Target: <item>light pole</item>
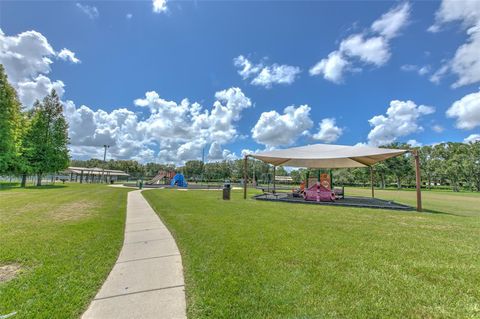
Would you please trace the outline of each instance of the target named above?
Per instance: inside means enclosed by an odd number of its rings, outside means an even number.
[[[201,179],[201,185],[203,185],[204,173],[205,157],[205,145],[202,149],[202,162]]]
[[[102,173],[102,179],[104,179],[105,174],[106,158],[107,149],[111,146],[109,145],[103,145],[104,149],[104,154],[103,161],[104,163]]]
[[[104,157],[103,159],[105,165],[106,159],[106,155],[107,149],[111,146],[109,145],[103,145],[104,149]]]

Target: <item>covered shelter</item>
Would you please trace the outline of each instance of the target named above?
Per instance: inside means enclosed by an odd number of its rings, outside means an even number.
[[[81,167],[69,167],[61,173],[69,176],[69,181],[77,181],[81,183],[95,182],[99,183],[103,181],[116,180],[123,177],[127,177],[130,175],[123,171],[119,170],[115,170],[99,168],[95,167],[91,168]]]
[[[372,197],[374,197],[373,165],[379,162],[410,152],[414,156],[416,172],[417,211],[422,211],[421,196],[420,167],[418,154],[416,150],[395,149],[381,148],[363,145],[348,146],[342,145],[320,144],[313,144],[304,146],[285,149],[281,149],[246,155],[244,159],[244,197],[246,200],[248,174],[247,169],[248,158],[251,157],[273,165],[275,170],[275,166],[285,166],[311,168],[323,168],[327,169],[344,168],[370,167],[371,175],[371,181]]]

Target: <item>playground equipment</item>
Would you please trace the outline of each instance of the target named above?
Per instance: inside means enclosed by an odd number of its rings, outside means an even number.
[[[307,189],[305,191],[303,195],[305,200],[312,201],[335,201],[336,198],[334,193],[328,188],[323,185],[319,182],[318,182],[313,185]]]
[[[187,182],[186,182],[184,177],[183,174],[177,173],[171,180],[170,184],[173,188],[173,186],[183,187],[187,187]]]
[[[336,198],[335,193],[331,189],[331,175],[324,173],[319,175],[319,182],[317,179],[317,182],[310,184],[312,182],[309,182],[310,187],[304,191],[303,195],[305,200],[316,201],[334,201]]]
[[[158,184],[156,185],[161,184],[168,185],[169,182],[174,178],[175,174],[175,172],[173,171],[159,171],[157,175],[151,180],[147,182],[145,182],[145,184],[149,185]]]

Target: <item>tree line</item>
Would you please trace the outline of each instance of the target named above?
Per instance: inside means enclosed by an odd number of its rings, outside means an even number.
[[[480,191],[480,141],[470,143],[443,143],[432,146],[416,147],[420,156],[422,183],[423,188],[448,188],[454,191],[466,190]],[[244,160],[242,159],[203,163],[199,160],[189,160],[182,166],[178,166],[154,163],[141,164],[135,161],[111,160],[104,164],[102,160],[92,159],[87,161],[72,160],[72,166],[93,167],[101,167],[126,171],[135,179],[149,179],[156,175],[158,171],[174,171],[183,173],[190,182],[212,182],[223,183],[224,181],[239,182],[244,179]],[[405,154],[373,165],[374,186],[381,188],[393,187],[398,188],[415,188],[415,177],[414,158],[409,152]],[[369,186],[371,181],[371,173],[369,167],[341,169],[332,169],[333,185],[356,186]],[[273,166],[250,158],[247,163],[249,183],[254,180],[258,184],[264,184],[273,183]],[[319,172],[329,172],[329,170],[307,169],[295,169],[287,171],[284,167],[276,167],[275,176],[291,176],[293,184],[298,184],[309,176],[317,176]],[[384,146],[388,148],[413,149],[410,145],[397,143]]]
[[[16,91],[9,83],[3,65],[0,64],[0,175],[16,175],[22,177],[21,187],[25,187],[27,175],[37,175],[37,186],[41,186],[43,174],[64,170],[68,165],[70,160],[68,148],[68,125],[63,114],[63,106],[57,93],[53,90],[41,101],[36,101],[31,110],[25,110],[19,101]]]
[[[459,191],[463,189],[473,191],[480,191],[480,141],[468,143],[460,143],[452,142],[416,147],[420,158],[422,186],[428,189],[435,188],[449,188],[454,191]],[[399,188],[415,188],[415,170],[413,156],[409,153],[373,165],[373,173],[374,185],[380,188],[394,187]],[[243,179],[243,173],[244,161],[240,159],[215,163],[203,163],[199,161],[188,161],[182,169],[188,179],[194,180],[202,177],[206,180],[214,180],[219,181],[225,179],[236,181]],[[333,185],[361,186],[368,186],[371,181],[371,171],[367,166],[362,168],[340,169],[332,169]],[[254,178],[257,183],[273,183],[273,167],[258,160],[248,159],[248,174],[250,181]],[[320,172],[329,172],[329,170],[307,169],[294,169],[288,172],[282,167],[277,167],[275,175],[280,176],[291,176],[293,184],[298,184],[309,176],[315,176]],[[412,149],[408,144],[392,143],[385,148]]]

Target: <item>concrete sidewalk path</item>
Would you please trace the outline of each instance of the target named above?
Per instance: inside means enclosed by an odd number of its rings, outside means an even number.
[[[178,248],[171,234],[141,194],[140,190],[128,192],[127,213],[125,235],[123,247],[117,261],[107,279],[83,316],[82,319],[133,318],[186,318],[186,308],[182,262]]]

